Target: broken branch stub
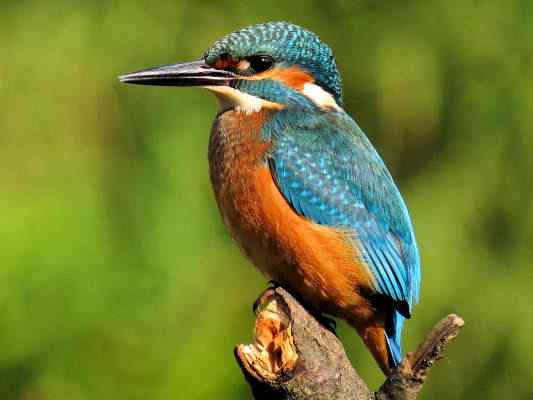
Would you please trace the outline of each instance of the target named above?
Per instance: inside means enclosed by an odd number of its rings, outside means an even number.
[[[265,291],[258,301],[254,343],[247,345],[238,345],[235,350],[237,360],[252,389],[255,399],[319,400],[332,399],[371,399],[371,393],[351,365],[338,338],[326,328],[319,323],[285,290],[279,287]]]
[[[409,353],[398,367],[392,371],[378,391],[373,394],[351,365],[338,338],[329,330],[321,324],[283,288],[267,289],[256,302],[255,341],[251,344],[237,346],[235,350],[236,359],[251,387],[255,400],[412,400],[416,399],[433,364],[441,358],[448,344],[456,337],[465,322],[453,313],[442,320],[430,331],[414,353]]]

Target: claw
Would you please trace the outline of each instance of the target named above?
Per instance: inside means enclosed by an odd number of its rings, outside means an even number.
[[[291,293],[296,300],[301,303],[316,320],[323,326],[336,336],[337,336],[336,330],[337,326],[336,321],[332,318],[326,316],[316,309],[308,304],[299,296],[295,293],[293,294]],[[257,311],[261,304],[262,296],[260,296],[253,304],[252,309],[253,313],[257,315]],[[276,288],[283,287],[281,284],[274,280],[269,280],[268,283],[270,286],[266,291],[270,289],[275,290]]]
[[[282,287],[279,283],[273,280],[269,280],[268,283],[270,285],[263,293],[263,294],[267,291],[270,290],[274,290],[279,287]],[[252,309],[253,313],[256,314],[261,302],[263,296],[262,295],[260,296],[259,296],[253,304]]]
[[[253,304],[252,309],[253,314],[257,314],[257,309],[259,308],[260,304],[260,298],[259,298],[255,300]]]

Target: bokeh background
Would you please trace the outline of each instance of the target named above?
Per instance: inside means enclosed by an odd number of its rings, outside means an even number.
[[[404,194],[413,217],[423,262],[422,300],[404,331],[405,347],[412,350],[434,323],[449,312],[459,313],[468,324],[443,361],[435,367],[423,392],[422,399],[533,399],[532,211],[533,81],[532,67],[533,3],[525,0],[358,1],[91,1],[1,1],[0,32],[0,398],[29,400],[136,399],[247,399],[251,397],[232,356],[233,345],[251,340],[254,320],[250,306],[267,283],[243,257],[228,236],[217,213],[208,178],[206,150],[210,125],[217,108],[214,99],[201,90],[119,85],[116,75],[154,65],[198,58],[215,39],[240,27],[270,20],[289,20],[314,30],[334,48],[344,80],[345,104],[387,161]],[[384,379],[355,333],[342,324],[339,331],[354,364],[373,388]]]

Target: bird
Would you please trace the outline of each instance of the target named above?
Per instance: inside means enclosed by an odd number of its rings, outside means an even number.
[[[218,209],[229,232],[243,252],[264,275],[293,294],[318,315],[329,315],[343,319],[356,330],[385,375],[389,375],[402,361],[402,329],[405,319],[411,318],[413,307],[418,301],[421,277],[419,253],[410,216],[399,190],[384,162],[363,131],[343,107],[341,76],[332,49],[313,32],[290,22],[267,22],[237,30],[217,40],[199,60],[155,67],[119,76],[120,82],[147,85],[202,87],[214,93],[221,106],[212,126],[208,148],[209,173]]]

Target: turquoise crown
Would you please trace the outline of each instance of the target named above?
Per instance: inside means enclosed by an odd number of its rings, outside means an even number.
[[[342,104],[342,89],[340,76],[333,53],[330,47],[321,41],[317,35],[297,25],[286,22],[270,22],[244,28],[238,31],[231,33],[214,43],[212,47],[206,51],[204,58],[208,64],[213,64],[222,54],[228,54],[236,58],[242,58],[260,54],[267,54],[274,58],[277,64],[287,66],[296,65],[310,72],[318,85],[333,95],[338,103]]]

